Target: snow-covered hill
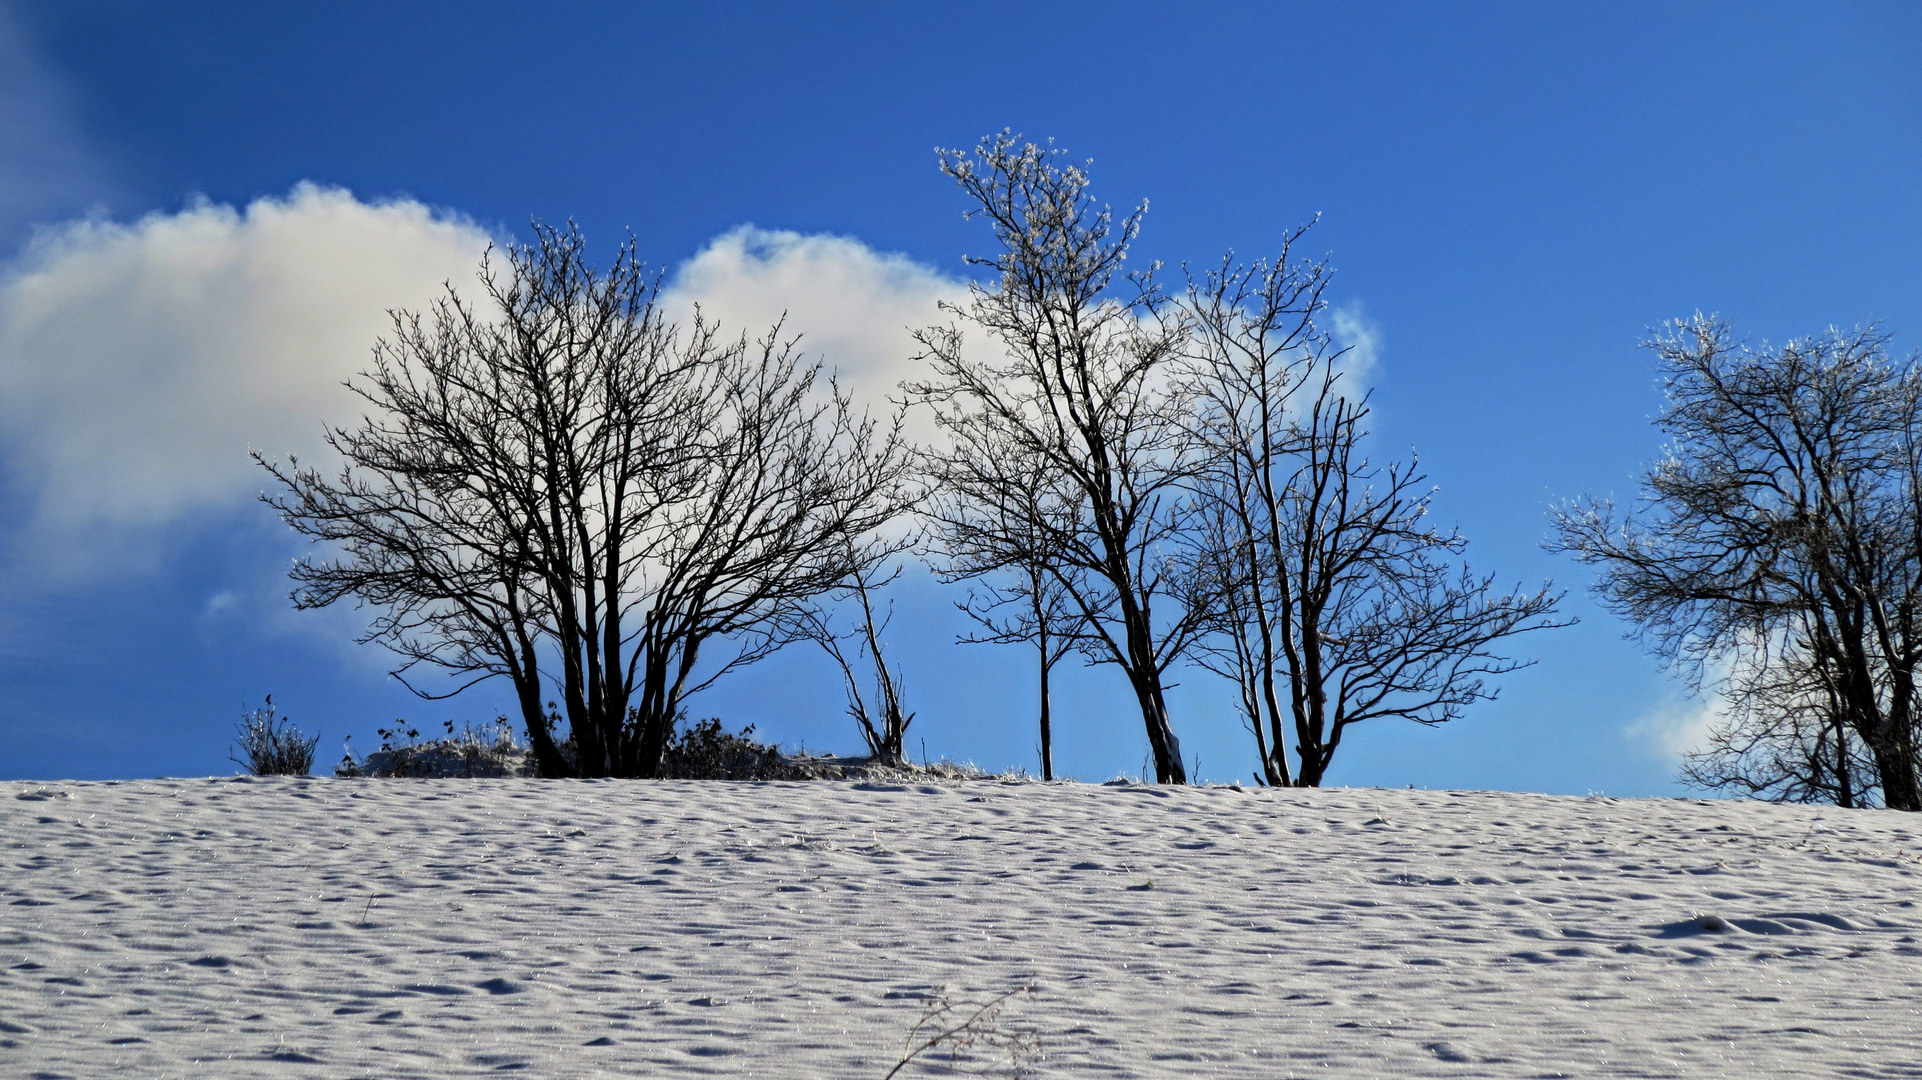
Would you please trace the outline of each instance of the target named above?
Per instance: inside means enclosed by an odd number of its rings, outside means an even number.
[[[1032,982],[1001,1023],[1039,1033],[1038,1076],[1922,1077],[1922,820],[1902,814],[1746,804],[1386,790],[1264,791],[971,782],[930,786],[606,782],[208,779],[0,785],[0,1074],[9,1077],[467,1077],[500,1070],[544,1077],[661,1076],[882,1077],[937,990],[974,1001]]]

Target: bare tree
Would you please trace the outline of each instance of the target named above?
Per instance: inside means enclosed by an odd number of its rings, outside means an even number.
[[[1375,465],[1365,455],[1367,396],[1346,393],[1342,351],[1316,323],[1329,273],[1325,262],[1291,262],[1290,251],[1306,229],[1289,235],[1278,259],[1243,267],[1230,260],[1190,285],[1186,299],[1197,328],[1186,379],[1195,439],[1207,464],[1194,485],[1201,497],[1190,573],[1191,605],[1211,612],[1200,663],[1235,680],[1269,785],[1319,786],[1348,727],[1392,716],[1434,726],[1458,717],[1467,705],[1495,694],[1486,679],[1525,665],[1498,655],[1494,646],[1511,635],[1552,626],[1558,593],[1496,593],[1493,576],[1476,576],[1458,562],[1466,540],[1429,522],[1429,493],[1413,462]],[[1284,754],[1290,733],[1300,763],[1291,773]]]
[[[1164,673],[1188,650],[1198,621],[1174,590],[1172,547],[1183,526],[1189,462],[1167,375],[1187,336],[1185,318],[1163,298],[1149,274],[1122,275],[1128,246],[1138,232],[1145,205],[1119,221],[1089,198],[1085,169],[1061,163],[1064,154],[1003,134],[983,140],[973,154],[941,150],[941,167],[974,203],[968,215],[988,221],[1002,250],[995,257],[969,260],[995,270],[993,282],[973,285],[968,303],[947,307],[958,323],[917,334],[935,376],[906,388],[912,400],[931,407],[947,441],[924,456],[928,472],[942,493],[932,511],[947,546],[969,552],[975,566],[1037,569],[1059,585],[1091,656],[1121,667],[1135,693],[1160,782],[1185,783],[1186,771],[1164,698]],[[983,359],[964,350],[961,323],[984,331],[998,356]]]
[[[1071,589],[1062,583],[1080,573],[1048,549],[1050,538],[1067,531],[1071,523],[1060,519],[1042,527],[1040,520],[1073,501],[1051,498],[1050,479],[1037,462],[1016,462],[1003,457],[997,463],[993,488],[1000,495],[995,503],[960,506],[938,503],[935,539],[941,560],[934,570],[946,582],[970,581],[969,594],[956,606],[981,628],[958,639],[963,643],[1032,645],[1037,656],[1039,748],[1043,780],[1052,780],[1052,671],[1068,652],[1090,644],[1078,630],[1080,620]]]
[[[1236,683],[1244,721],[1255,736],[1263,783],[1286,787],[1294,781],[1287,759],[1285,730],[1306,720],[1290,682],[1291,708],[1285,719],[1275,676],[1303,669],[1302,650],[1288,619],[1295,605],[1293,580],[1279,554],[1287,549],[1288,483],[1308,438],[1289,411],[1297,393],[1313,370],[1331,375],[1341,356],[1315,322],[1330,275],[1326,262],[1302,263],[1290,258],[1306,227],[1286,235],[1277,259],[1242,268],[1227,256],[1219,269],[1189,283],[1187,298],[1197,329],[1187,382],[1194,403],[1195,433],[1210,463],[1201,480],[1205,509],[1198,524],[1195,580],[1219,598],[1197,662]]]
[[[630,239],[604,275],[589,265],[579,231],[536,226],[536,244],[508,249],[505,277],[483,262],[484,307],[465,302],[451,289],[427,317],[397,312],[392,337],[377,344],[373,369],[352,386],[374,410],[358,427],[330,429],[327,442],[345,461],[335,480],[295,463],[261,462],[285,488],[269,500],[295,529],[338,553],[295,564],[296,606],[319,607],[352,598],[378,611],[364,640],[381,641],[402,656],[401,678],[423,663],[464,680],[441,695],[409,682],[422,696],[444,696],[496,675],[512,680],[540,769],[547,775],[653,776],[683,699],[734,668],[762,657],[801,633],[808,604],[859,570],[868,548],[857,541],[901,511],[904,462],[896,429],[878,429],[799,357],[777,327],[759,342],[722,340],[700,316],[685,334],[665,320]],[[566,754],[542,702],[556,691],[573,746]]]
[[[815,600],[854,581],[870,581],[895,548],[874,536],[915,503],[897,418],[884,428],[858,413],[837,386],[820,396],[819,367],[798,367],[792,342],[777,346],[772,332],[759,348],[735,353],[745,361],[709,422],[711,453],[695,497],[671,507],[658,524],[659,543],[649,555],[659,564],[648,582],[649,605],[642,641],[647,667],[639,713],[645,732],[642,759],[656,762],[684,698],[735,667],[752,662],[806,634]],[[705,644],[728,641],[733,650],[697,680],[696,663]]]
[[[1738,344],[1727,323],[1700,315],[1668,324],[1648,341],[1663,369],[1668,402],[1656,425],[1672,440],[1665,456],[1643,474],[1641,498],[1627,514],[1595,498],[1571,503],[1557,513],[1558,547],[1603,570],[1595,589],[1606,604],[1633,622],[1641,639],[1699,687],[1721,690],[1734,700],[1728,723],[1684,774],[1699,783],[1777,798],[1867,804],[1877,791],[1890,809],[1919,810],[1916,670],[1922,654],[1922,377],[1915,360],[1894,364],[1886,353],[1887,336],[1874,327],[1828,332],[1771,349]]]
[[[991,579],[974,582],[967,599],[956,605],[982,628],[979,632],[962,637],[960,642],[984,644],[1028,644],[1035,648],[1037,657],[1039,754],[1043,781],[1052,781],[1051,671],[1081,639],[1072,631],[1077,622],[1068,591],[1042,563],[1028,563],[1008,571],[1006,584]]]
[[[831,614],[818,606],[808,613],[805,633],[828,653],[842,676],[848,715],[855,720],[874,762],[897,767],[905,761],[905,733],[915,716],[903,709],[901,674],[888,662],[884,636],[892,619],[892,602],[878,613],[874,593],[895,581],[899,569],[883,573],[878,560],[863,560],[837,590],[844,605],[852,608],[856,626],[844,633],[835,629]],[[863,684],[871,683],[872,696],[863,692]]]

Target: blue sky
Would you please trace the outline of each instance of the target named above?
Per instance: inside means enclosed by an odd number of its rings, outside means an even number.
[[[1008,126],[1094,159],[1096,193],[1118,205],[1152,201],[1138,252],[1171,263],[1264,253],[1290,225],[1323,215],[1311,242],[1339,267],[1334,300],[1367,330],[1383,452],[1417,451],[1474,563],[1514,581],[1564,584],[1582,624],[1518,642],[1540,664],[1504,679],[1502,696],[1446,728],[1362,727],[1336,758],[1331,783],[1673,795],[1673,752],[1700,711],[1586,596],[1583,570],[1540,549],[1550,503],[1583,492],[1624,494],[1659,444],[1647,420],[1661,403],[1638,339],[1651,324],[1702,308],[1767,339],[1881,319],[1905,352],[1922,339],[1922,14],[1907,4],[782,5],[63,3],[0,6],[0,537],[0,777],[120,777],[224,773],[234,718],[268,692],[334,756],[344,735],[365,749],[377,724],[485,719],[506,701],[499,692],[421,703],[391,683],[378,650],[353,646],[354,614],[287,611],[283,567],[300,549],[262,506],[244,454],[308,449],[322,422],[353,419],[332,385],[361,366],[386,305],[417,305],[441,278],[463,278],[487,238],[524,235],[529,217],[574,218],[603,245],[631,228],[650,262],[683,269],[680,292],[747,320],[786,305],[810,344],[874,388],[902,372],[896,334],[989,240],[935,169],[932,151]],[[954,644],[953,594],[911,576],[900,589],[896,624],[918,752],[1035,768],[1027,656]],[[847,751],[859,745],[822,656],[798,648],[719,687],[693,708],[786,742]],[[1067,676],[1058,699],[1058,768],[1087,780],[1140,771],[1145,742],[1113,668]],[[1246,779],[1253,752],[1205,673],[1182,673],[1175,722],[1204,777]]]

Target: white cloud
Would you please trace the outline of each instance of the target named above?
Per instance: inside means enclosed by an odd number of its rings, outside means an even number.
[[[912,330],[948,321],[938,302],[965,299],[966,285],[904,255],[878,252],[853,238],[765,230],[746,225],[719,236],[679,269],[667,291],[666,301],[684,324],[696,303],[729,334],[758,336],[786,313],[785,335],[802,334],[801,350],[824,360],[858,399],[879,413],[902,380],[922,375]]]
[[[42,230],[0,282],[0,458],[26,516],[16,540],[42,572],[70,573],[151,560],[155,530],[205,511],[233,506],[261,489],[261,477],[246,451],[313,453],[324,423],[350,421],[360,410],[341,383],[366,366],[371,345],[388,327],[388,308],[425,306],[445,281],[470,282],[490,236],[471,223],[407,200],[365,203],[345,191],[302,184],[283,199],[260,199],[242,210],[204,202],[127,224],[88,219]]]
[[[157,536],[173,525],[240,506],[263,486],[246,450],[313,455],[324,424],[351,423],[362,404],[340,385],[366,366],[371,345],[388,327],[388,308],[423,308],[447,281],[471,295],[474,271],[490,237],[472,223],[407,200],[365,203],[344,190],[302,185],[283,198],[259,200],[242,209],[204,202],[127,224],[87,219],[45,229],[0,282],[0,460],[26,513],[14,538],[42,571],[70,573],[153,562]],[[900,254],[881,253],[852,238],[743,227],[717,237],[674,273],[663,297],[671,313],[685,323],[696,304],[728,334],[762,335],[779,318],[808,355],[823,358],[862,403],[884,412],[902,380],[923,375],[913,330],[949,320],[939,302],[965,300],[967,284]],[[1381,352],[1380,332],[1355,305],[1331,312],[1331,330],[1349,351],[1347,370],[1366,381]],[[968,336],[971,349],[993,348],[978,331]]]
[[[1728,705],[1718,694],[1702,697],[1671,697],[1633,720],[1625,729],[1627,736],[1652,750],[1678,759],[1688,753],[1702,749],[1707,745],[1709,733],[1726,721]]]
[[[151,566],[159,534],[175,524],[242,504],[262,487],[247,450],[314,455],[324,424],[350,423],[362,404],[340,385],[364,368],[392,308],[421,309],[448,280],[465,293],[490,237],[471,223],[408,200],[365,203],[346,191],[302,184],[284,198],[259,200],[242,209],[204,202],[127,224],[91,219],[45,228],[0,281],[0,462],[25,513],[13,537],[23,557],[43,573],[73,576],[115,566]],[[916,371],[911,330],[941,320],[937,301],[964,296],[966,286],[902,255],[880,253],[853,239],[742,227],[715,239],[674,275],[665,300],[684,320],[696,302],[729,333],[760,334],[786,313],[785,333],[803,335],[802,350],[826,360],[862,402],[883,411],[900,381]]]

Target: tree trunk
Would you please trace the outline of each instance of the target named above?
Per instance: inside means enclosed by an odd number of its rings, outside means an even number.
[[[1886,724],[1885,729],[1875,733],[1876,737],[1869,741],[1871,752],[1875,760],[1883,794],[1884,805],[1889,809],[1903,811],[1922,811],[1922,791],[1918,791],[1918,780],[1914,750],[1899,730],[1889,730]]]
[[[1274,754],[1270,752],[1263,726],[1264,719],[1252,696],[1251,690],[1246,684],[1246,674],[1242,688],[1244,711],[1249,718],[1257,744],[1258,758],[1263,766],[1261,772],[1255,774],[1257,782],[1271,787],[1276,786],[1273,762]]]
[[[1922,811],[1922,787],[1917,774],[1917,751],[1912,704],[1915,692],[1911,661],[1889,654],[1888,659],[1893,678],[1892,701],[1882,727],[1890,761],[1882,767],[1885,805],[1893,810]],[[1885,655],[1896,652],[1885,648]]]
[[[678,702],[670,700],[668,669],[669,660],[656,638],[651,635],[637,647],[647,650],[643,661],[641,703],[633,707],[634,755],[630,776],[650,779],[659,777],[666,745],[672,734]]]
[[[1178,740],[1170,724],[1160,681],[1152,674],[1131,677],[1143,715],[1147,735],[1156,768],[1156,782],[1167,784],[1186,784],[1188,780]]]
[[[655,710],[639,714],[633,719],[637,730],[635,737],[636,745],[633,774],[637,778],[659,778],[666,746],[672,734],[675,717],[670,713]]]
[[[552,736],[547,717],[542,707],[538,684],[516,679],[516,692],[539,775],[548,778],[560,778],[574,775],[574,770],[568,766]]]
[[[1264,749],[1263,766],[1268,785],[1275,787],[1291,786],[1290,772],[1286,759],[1284,732],[1274,675],[1276,662],[1271,632],[1264,618],[1261,628],[1263,652],[1260,675],[1261,705],[1265,708],[1273,745]],[[1258,734],[1264,717],[1256,715],[1251,717]]]
[[[1041,658],[1039,674],[1039,691],[1040,695],[1039,714],[1040,754],[1043,781],[1053,780],[1051,750],[1050,673],[1051,666],[1047,654],[1047,642],[1044,634],[1041,638]]]
[[[1300,767],[1295,786],[1309,788],[1318,788],[1322,783],[1327,766],[1332,757],[1332,748],[1326,739],[1325,718],[1320,694],[1311,692],[1310,700],[1301,704],[1306,707],[1297,709],[1297,738]]]

